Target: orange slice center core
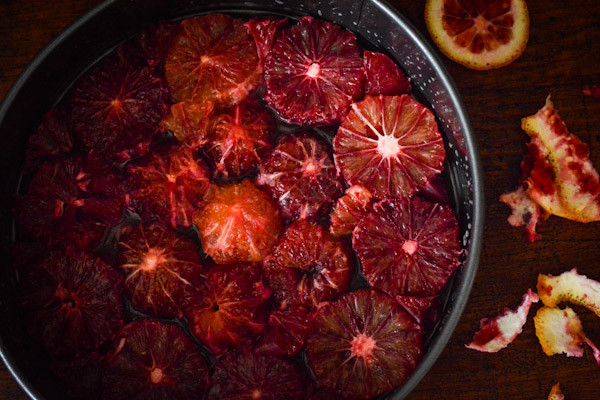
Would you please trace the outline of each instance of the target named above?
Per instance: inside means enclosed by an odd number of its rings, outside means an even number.
[[[319,162],[318,161],[313,159],[308,159],[310,160],[305,161],[302,168],[303,174],[305,176],[314,176],[318,175],[319,166]]]
[[[211,62],[211,61],[210,57],[206,56],[207,55],[202,55],[200,59],[200,62],[203,64],[207,64]]]
[[[387,158],[393,157],[399,153],[401,149],[397,139],[392,136],[384,135],[386,136],[381,136],[378,140],[377,146],[377,150],[381,155],[382,157]]]
[[[262,397],[262,392],[258,389],[254,389],[251,395],[252,399],[257,400],[261,399]]]
[[[147,271],[153,270],[159,265],[165,261],[165,257],[162,249],[150,248],[144,257],[140,266],[140,269]]]
[[[118,110],[122,108],[122,104],[121,100],[117,99],[113,99],[110,104],[113,109]]]
[[[310,65],[306,73],[306,75],[310,77],[311,78],[316,78],[320,73],[320,71],[321,69],[319,64],[315,62]]]
[[[376,346],[376,341],[371,337],[362,333],[353,338],[351,342],[351,352],[353,356],[358,357],[364,358],[368,358],[373,356],[373,351]]]
[[[402,248],[403,251],[410,255],[414,254],[418,249],[418,243],[412,240],[408,240],[403,243]]]
[[[161,382],[164,378],[164,374],[162,370],[159,368],[153,368],[150,373],[150,376],[152,383],[157,384]]]

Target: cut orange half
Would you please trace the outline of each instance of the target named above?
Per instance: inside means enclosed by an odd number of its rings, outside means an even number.
[[[425,11],[425,18],[428,30],[435,43],[447,57],[471,69],[484,70],[495,69],[509,64],[522,54],[527,44],[529,33],[529,18],[527,6],[524,0],[427,0]]]

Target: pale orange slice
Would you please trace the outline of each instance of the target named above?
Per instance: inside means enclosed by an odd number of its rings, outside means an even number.
[[[427,0],[425,11],[425,18],[428,30],[435,43],[447,57],[471,69],[484,70],[495,69],[509,64],[522,54],[527,44],[529,33],[529,18],[527,6],[524,0]]]

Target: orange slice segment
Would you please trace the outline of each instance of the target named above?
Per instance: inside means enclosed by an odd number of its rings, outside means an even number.
[[[425,18],[428,30],[435,43],[447,57],[471,69],[484,70],[495,69],[510,64],[524,52],[529,36],[529,18],[527,6],[524,0],[427,0],[425,11]]]

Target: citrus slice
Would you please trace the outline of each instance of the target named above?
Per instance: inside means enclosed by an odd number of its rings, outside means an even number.
[[[256,88],[262,78],[262,70],[255,43],[244,25],[244,21],[222,14],[211,14],[183,20],[181,32],[176,36],[167,56],[165,64],[165,75],[173,101],[180,102],[186,100],[197,102],[211,101],[231,106],[244,100],[252,90]]]
[[[557,354],[565,354],[569,357],[584,357],[583,343],[588,344],[592,350],[598,365],[600,365],[600,351],[588,337],[584,334],[581,322],[576,313],[569,306],[564,309],[545,307],[540,308],[534,318],[536,337],[537,335],[543,350],[546,355],[551,356]]]
[[[412,89],[410,81],[403,73],[395,62],[385,54],[368,51],[364,51],[364,63],[366,80],[365,83],[365,94],[370,95],[397,95],[410,93]]]
[[[345,195],[338,199],[330,215],[330,231],[333,236],[337,237],[345,235],[351,235],[354,229],[361,219],[372,210],[372,195],[367,189],[360,185],[353,185],[346,190]]]
[[[204,252],[216,262],[222,264],[237,262],[261,262],[269,253],[278,240],[283,228],[283,224],[277,207],[268,195],[257,188],[247,179],[240,183],[217,187],[210,191],[205,206],[194,215],[194,222],[198,228]]]
[[[121,230],[118,244],[119,248],[118,263],[120,269],[127,275],[124,284],[126,294],[130,300],[134,309],[161,318],[177,318],[183,315],[182,311],[196,295],[196,289],[203,280],[203,270],[196,246],[192,239],[178,235],[159,224],[141,224],[135,227],[127,226]]]
[[[260,266],[242,263],[237,264],[219,265],[212,267],[206,275],[205,281],[198,287],[199,293],[199,303],[193,306],[187,316],[191,330],[196,337],[210,348],[213,353],[222,354],[233,348],[238,348],[248,344],[264,330],[267,318],[266,303],[272,293],[263,282]]]
[[[458,235],[459,231],[458,223],[449,207],[420,200],[416,197],[410,200],[398,199],[381,201],[375,205],[373,211],[363,218],[354,230],[352,244],[362,264],[363,273],[372,286],[393,296],[399,295],[428,296],[436,295],[446,283],[460,263],[459,258],[461,251]]]
[[[590,153],[587,145],[579,140],[575,135],[570,134],[565,124],[559,115],[552,102],[548,96],[545,106],[534,115],[522,119],[522,128],[531,138],[530,153],[537,159],[527,181],[529,186],[527,192],[530,198],[537,203],[549,213],[579,222],[590,222],[600,220],[600,177],[589,158]],[[536,149],[536,154],[531,153]]]
[[[480,321],[481,328],[474,336],[472,342],[466,345],[467,348],[483,352],[494,353],[503,349],[513,342],[516,337],[522,332],[522,329],[526,322],[532,304],[539,302],[539,297],[529,289],[527,293],[523,296],[523,300],[520,306],[515,310],[505,309],[496,317],[492,319],[485,318]]]
[[[425,18],[427,27],[432,38],[441,51],[449,58],[471,69],[484,70],[495,69],[509,64],[522,54],[527,44],[529,33],[529,18],[527,6],[524,0],[491,0],[487,1],[473,0],[427,0],[425,11]]]
[[[306,125],[323,125],[336,124],[342,119],[351,103],[363,94],[364,71],[361,51],[354,34],[345,30],[338,25],[309,17],[302,17],[297,24],[282,31],[276,41],[265,63],[266,100],[280,115],[285,121]]]
[[[408,95],[400,96],[366,96],[363,101],[352,104],[351,109],[338,131],[333,141],[335,163],[337,168],[350,185],[358,184],[364,186],[377,198],[382,199],[392,197],[409,197],[425,186],[429,179],[442,172],[445,153],[442,137],[438,129],[433,113]]]
[[[346,295],[335,302],[326,305],[318,310],[313,325],[313,330],[308,339],[308,362],[315,374],[319,388],[340,391],[345,399],[368,399],[400,386],[413,371],[420,358],[422,349],[422,336],[421,329],[393,298],[370,289],[357,291]]]

